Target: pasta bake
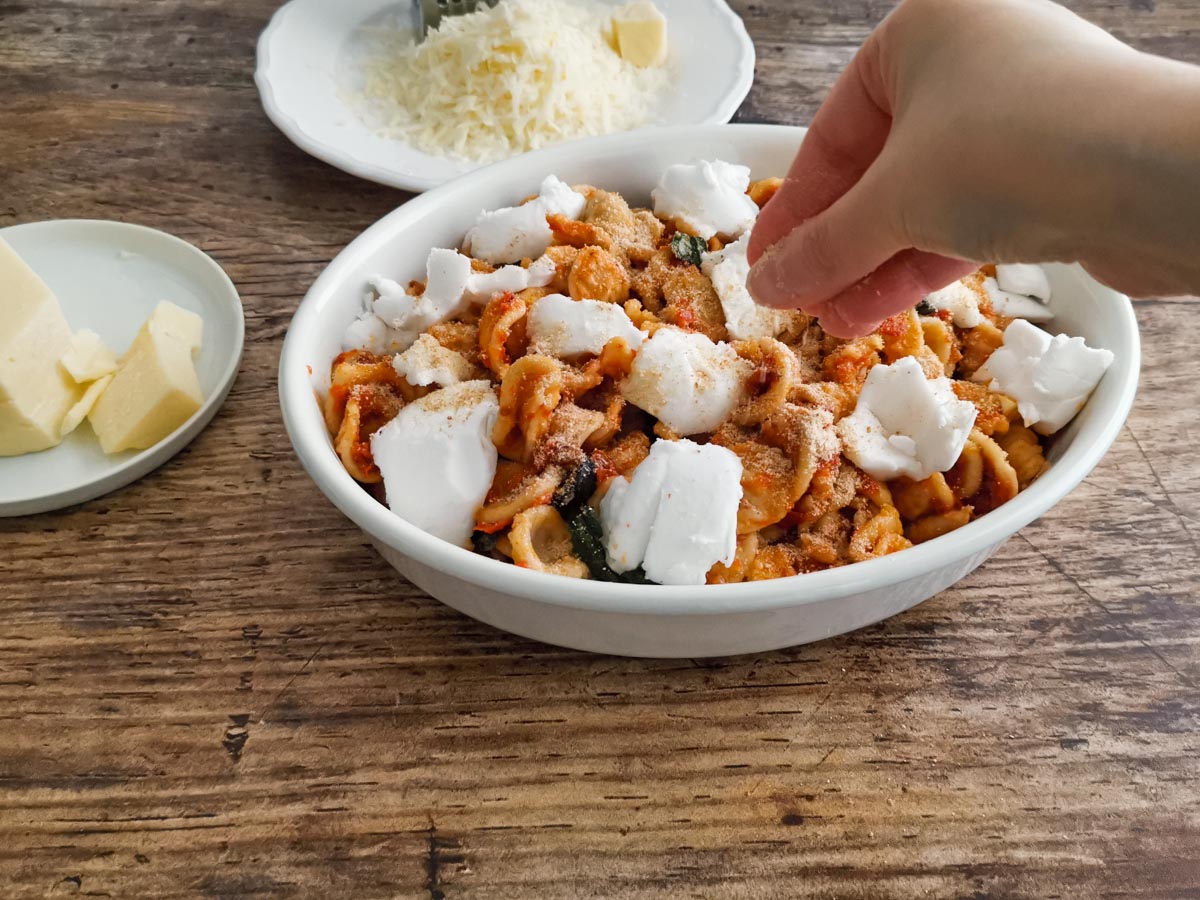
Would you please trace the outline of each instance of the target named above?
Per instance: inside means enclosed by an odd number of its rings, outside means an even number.
[[[1079,410],[1113,358],[1109,352],[1038,327],[1052,318],[1050,281],[1037,265],[986,265],[856,340],[837,340],[804,313],[759,308],[746,290],[748,238],[759,210],[776,193],[779,178],[751,181],[749,169],[717,160],[671,166],[663,173],[649,208],[635,207],[617,193],[548,177],[536,194],[517,206],[481,212],[459,248],[434,248],[427,257],[425,278],[403,284],[379,275],[369,280],[363,313],[347,330],[323,406],[334,447],[348,473],[397,514],[437,537],[524,568],[571,577],[636,583],[713,584],[791,576],[887,555],[950,532],[1012,499],[1046,469],[1045,441]]]

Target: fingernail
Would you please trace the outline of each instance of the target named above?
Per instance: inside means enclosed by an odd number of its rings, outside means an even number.
[[[840,339],[852,339],[864,336],[874,330],[880,323],[863,323],[847,319],[836,305],[830,305],[819,314],[818,323],[827,334]]]

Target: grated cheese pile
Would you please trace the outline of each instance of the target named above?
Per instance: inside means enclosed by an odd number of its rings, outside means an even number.
[[[393,35],[364,66],[365,97],[370,105],[372,125],[386,136],[399,138],[428,153],[485,163],[569,139],[631,129],[645,124],[668,77],[662,69],[642,69],[619,57],[606,35],[611,10],[605,5],[583,5],[565,0],[506,0],[498,5],[466,16],[449,17],[419,45],[408,36]]]

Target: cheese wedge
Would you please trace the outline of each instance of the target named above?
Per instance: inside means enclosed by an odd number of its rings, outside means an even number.
[[[613,33],[619,56],[639,67],[658,67],[665,63],[668,51],[666,18],[650,0],[640,0],[625,5],[614,12],[612,19]]]
[[[202,346],[203,328],[203,321],[201,317],[172,303],[164,301],[158,304],[147,324],[158,331],[182,341],[188,348],[193,358],[198,354]]]
[[[114,372],[119,367],[116,353],[105,345],[99,335],[89,329],[81,329],[72,336],[70,347],[61,360],[61,364],[74,381],[80,384],[89,384]]]
[[[165,301],[159,304],[140,330],[121,361],[121,365],[87,415],[105,453],[114,453],[129,449],[144,449],[152,446],[173,432],[201,407],[203,399],[192,357],[199,349],[203,327],[201,317]]]
[[[112,380],[112,374],[97,379],[88,386],[82,397],[68,412],[64,418],[60,431],[60,436],[64,439],[79,426],[91,410],[100,396]]]
[[[4,240],[0,239],[0,456],[11,456],[47,449],[60,443],[60,426],[66,413],[80,400],[83,391],[59,365],[59,361],[71,346],[71,331],[51,290],[20,258]]]

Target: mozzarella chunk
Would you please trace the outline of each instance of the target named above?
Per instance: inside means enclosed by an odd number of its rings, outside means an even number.
[[[443,388],[404,406],[399,415],[371,436],[372,456],[383,477],[387,503],[395,513],[426,532],[463,547],[471,536],[477,510],[484,500],[494,478],[498,455],[490,436],[500,408],[491,382],[479,379]]]
[[[552,175],[544,179],[537,197],[522,205],[482,212],[466,235],[465,244],[471,255],[494,265],[517,262],[524,258],[536,258],[543,254],[552,241],[552,232],[546,220],[548,215],[559,215],[575,220],[582,214],[586,204],[586,198]]]
[[[923,301],[936,309],[950,312],[955,326],[961,328],[973,328],[984,322],[984,317],[979,308],[979,295],[973,290],[961,281],[957,281],[944,288],[926,295]]]
[[[377,355],[385,355],[400,352],[411,343],[413,337],[410,333],[390,328],[374,313],[373,309],[367,309],[353,322],[348,326],[344,334],[342,346],[344,350],[364,349]]]
[[[960,456],[976,419],[976,407],[971,403],[957,398],[947,377],[927,380],[916,358],[905,357],[890,365],[876,365],[871,369],[852,414],[838,422],[846,456],[867,474],[881,481],[891,480],[902,475],[917,481],[950,469]]]
[[[474,302],[483,303],[498,294],[508,292],[517,293],[532,287],[541,287],[550,283],[556,275],[556,265],[548,256],[543,256],[536,260],[527,268],[517,265],[506,265],[490,273],[474,273],[470,275],[465,290],[467,297]]]
[[[519,291],[548,284],[556,274],[555,263],[545,255],[526,268],[516,265],[504,266],[490,273],[472,272],[470,258],[452,250],[437,248],[430,251],[426,266],[426,284],[421,295],[412,295],[398,282],[382,276],[374,276],[367,281],[371,289],[366,299],[367,309],[348,327],[343,339],[343,350],[362,348],[379,355],[404,351],[430,326],[459,314],[471,303],[484,303],[499,293]]]
[[[426,262],[426,286],[420,295],[409,294],[401,284],[391,279],[377,275],[367,279],[371,290],[365,299],[367,308],[347,329],[343,337],[343,350],[362,348],[377,354],[393,353],[405,350],[430,326],[462,312],[467,301],[465,295],[472,276],[470,259],[452,250],[436,248],[431,250]]]
[[[470,258],[451,250],[436,248],[430,252],[427,262],[427,278],[423,293],[415,296],[407,292],[404,287],[391,279],[376,277],[369,282],[379,295],[374,304],[374,313],[391,328],[416,335],[429,327],[462,311],[464,306],[463,298],[471,276]]]
[[[643,344],[644,335],[633,323],[620,305],[588,299],[576,300],[561,294],[551,294],[536,301],[528,315],[527,324],[531,345],[531,351],[571,361],[585,355],[598,355],[610,340],[621,338],[634,350]]]
[[[1046,304],[1051,298],[1051,289],[1047,275],[1041,266],[1034,264],[996,264],[996,281],[1001,289],[1010,293],[1033,297]]]
[[[1115,357],[1109,350],[1089,348],[1083,339],[1062,334],[1054,336],[1021,319],[1015,319],[1005,331],[1003,343],[974,375],[973,380],[988,384],[992,390],[1004,393],[1016,400],[1025,425],[1044,435],[1052,434],[1066,425],[1082,407]]]
[[[715,343],[705,336],[672,327],[661,327],[642,346],[621,386],[622,393],[627,401],[653,415],[674,432],[682,436],[713,431],[728,419],[733,410],[746,396],[746,384],[753,367],[749,362],[740,358],[731,346],[725,343]]]
[[[434,384],[444,387],[457,384],[470,378],[474,370],[470,362],[462,354],[444,347],[431,335],[423,334],[406,350],[394,357],[393,365],[398,374],[413,386],[426,386]]]
[[[1000,288],[995,278],[988,277],[983,280],[983,288],[991,301],[994,309],[998,314],[1013,318],[1021,318],[1035,322],[1050,321],[1054,316],[1049,308],[1033,297],[1009,292]]]
[[[725,317],[726,327],[731,337],[738,340],[750,340],[758,338],[772,338],[783,332],[794,319],[796,314],[788,310],[778,310],[758,305],[747,290],[746,283],[750,268],[747,256],[750,232],[746,231],[737,241],[725,246],[722,250],[702,254],[702,272],[709,277],[720,300]]]
[[[652,445],[649,455],[636,468],[631,479],[615,477],[601,503],[600,512],[608,563],[615,572],[627,572],[641,565],[649,578],[661,584],[704,585],[707,573],[716,562],[731,564],[736,550],[737,514],[741,495],[742,463],[735,453],[714,444],[700,445],[688,440],[671,441],[659,440]]]
[[[715,160],[673,165],[665,170],[652,194],[655,214],[684,226],[706,240],[718,234],[735,238],[751,228],[758,216],[758,207],[746,193],[750,179],[750,168]]]

